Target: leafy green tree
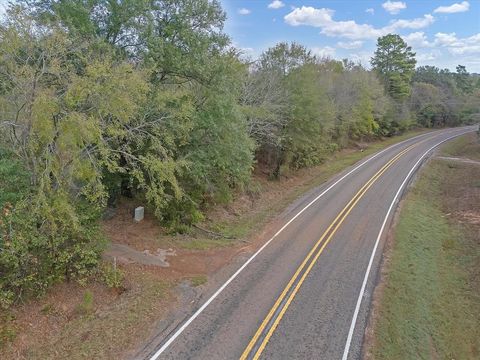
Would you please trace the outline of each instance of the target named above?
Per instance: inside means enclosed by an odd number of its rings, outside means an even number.
[[[5,305],[29,295],[44,291],[48,286],[63,279],[83,279],[96,267],[104,243],[98,230],[97,221],[107,196],[102,179],[102,169],[118,167],[118,159],[126,151],[112,146],[113,141],[128,134],[130,122],[144,100],[148,87],[142,72],[134,72],[131,63],[114,63],[106,48],[101,54],[92,52],[99,44],[73,39],[60,28],[37,28],[35,22],[18,7],[10,11],[7,23],[0,28],[0,75],[8,81],[0,97],[0,137],[3,147],[8,148],[28,172],[32,190],[13,204],[4,205],[0,222],[0,271],[2,275],[0,282],[0,302]]]
[[[241,89],[241,80],[244,76],[245,68],[238,60],[235,55],[231,54],[220,57],[215,61],[217,67],[216,76],[212,76],[209,87],[204,88],[196,95],[202,98],[195,97],[195,111],[191,118],[191,129],[187,142],[177,150],[181,159],[188,161],[188,170],[182,177],[182,183],[188,191],[186,200],[193,200],[196,206],[205,207],[212,203],[225,202],[231,198],[233,190],[244,185],[249,181],[253,165],[254,141],[248,136],[246,120],[241,111],[238,101]]]
[[[473,88],[472,80],[469,75],[468,71],[467,71],[465,66],[459,64],[456,68],[455,80],[458,88],[464,93],[468,93],[472,92]]]
[[[228,38],[222,31],[226,16],[218,1],[200,0],[196,1],[190,0],[166,0],[162,1],[153,1],[149,13],[150,19],[146,28],[139,36],[145,44],[143,55],[146,63],[154,68],[152,80],[156,82],[179,83],[197,82],[205,86],[209,85],[211,78],[217,71],[215,59],[224,55],[230,42]]]
[[[427,83],[415,82],[412,89],[411,106],[417,117],[419,124],[425,127],[436,127],[445,125],[445,121],[447,117],[447,109],[444,107],[441,90],[435,86]]]
[[[145,0],[125,0],[121,1],[109,0],[64,0],[60,1],[50,0],[19,0],[18,3],[23,5],[31,11],[37,21],[48,26],[52,25],[61,24],[67,29],[69,34],[79,37],[101,38],[120,49],[130,52],[135,52],[143,44],[139,36],[148,23],[148,11],[151,7],[151,1]]]
[[[440,69],[434,66],[421,66],[416,69],[413,78],[413,82],[421,82],[430,84],[435,86],[440,89],[446,95],[451,98],[455,97],[458,90],[457,89],[455,80],[452,73],[447,69]]]
[[[284,149],[285,153],[285,161],[288,166],[295,169],[315,165],[323,161],[326,155],[331,152],[329,135],[334,124],[334,120],[335,112],[333,104],[328,96],[326,88],[323,84],[319,67],[314,64],[306,64],[301,67],[291,71],[287,78],[287,88],[290,95],[290,100],[289,105],[290,110],[287,124],[284,131],[285,141]]]
[[[282,42],[266,50],[260,57],[260,66],[262,69],[275,71],[286,77],[289,73],[289,72],[304,65],[313,63],[315,62],[315,58],[309,50],[302,45],[294,42],[290,43]]]
[[[388,99],[384,92],[383,86],[374,73],[367,71],[362,66],[345,63],[340,71],[335,72],[327,71],[324,76],[329,77],[329,95],[335,105],[335,112],[336,116],[335,125],[334,138],[340,147],[347,146],[350,140],[357,140],[363,138],[371,138],[378,135],[388,133],[388,123],[385,118],[385,114],[389,105]]]
[[[412,77],[414,73],[416,64],[415,55],[410,46],[408,46],[400,36],[395,34],[389,34],[377,39],[377,48],[371,61],[372,67],[380,76],[384,80],[387,92],[395,99],[402,100],[408,97],[410,93],[410,85]]]
[[[426,66],[417,68],[413,81],[421,83],[433,85],[438,91],[441,104],[436,107],[435,118],[439,120],[431,124],[434,126],[455,126],[467,122],[471,122],[472,116],[475,117],[477,112],[477,106],[478,102],[472,101],[475,97],[474,81],[474,77],[467,72],[464,66],[458,66],[455,74],[446,69],[440,69],[430,66]],[[415,106],[422,98],[421,89],[417,87],[416,95],[420,98],[416,100],[412,94],[411,102]]]
[[[201,0],[121,1],[96,0],[87,2],[78,0],[61,1],[41,0],[34,2],[35,13],[49,25],[58,22],[69,29],[69,34],[98,39],[114,46],[116,59],[123,61],[127,58],[137,64],[136,72],[140,68],[148,75],[149,89],[146,102],[137,109],[139,116],[132,117],[128,126],[129,132],[111,139],[109,146],[118,153],[116,166],[108,166],[104,172],[111,204],[120,192],[144,196],[154,206],[156,215],[169,223],[192,222],[200,218],[199,209],[207,205],[208,199],[229,198],[235,186],[244,184],[251,170],[253,147],[246,131],[245,121],[237,105],[245,67],[238,60],[238,54],[229,50],[229,39],[222,31],[225,15],[218,1]],[[224,141],[233,137],[236,141]]]
[[[314,64],[317,59],[303,46],[296,43],[280,43],[275,46],[266,50],[252,67],[244,86],[241,98],[243,111],[247,118],[249,134],[257,142],[257,161],[270,168],[271,176],[279,177],[281,167],[286,161],[288,134],[289,122],[292,118],[291,111],[293,93],[289,88],[293,84],[292,80],[287,80],[291,73],[308,64]]]

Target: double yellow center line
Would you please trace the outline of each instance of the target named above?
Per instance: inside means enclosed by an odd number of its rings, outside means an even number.
[[[268,342],[303,283],[317,261],[321,254],[345,219],[355,206],[368,190],[382,175],[391,166],[402,156],[423,141],[408,147],[396,155],[389,161],[374,175],[370,178],[341,211],[313,247],[295,273],[263,321],[241,356],[239,360],[252,359],[258,359],[265,348]]]

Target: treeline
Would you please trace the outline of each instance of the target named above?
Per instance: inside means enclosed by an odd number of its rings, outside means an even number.
[[[254,166],[265,166],[273,179],[286,172],[320,163],[331,153],[353,141],[393,135],[413,126],[452,126],[478,120],[479,81],[460,66],[455,73],[428,67],[415,70],[415,56],[397,34],[380,38],[371,71],[351,62],[320,59],[299,44],[280,44],[266,51],[255,61],[245,60],[222,31],[225,15],[218,1],[200,0],[136,0],[119,2],[104,0],[81,1],[23,0],[11,6],[0,26],[0,276],[0,305],[6,307],[28,296],[41,293],[55,282],[72,279],[85,280],[96,270],[104,243],[97,223],[106,206],[114,206],[121,195],[135,197],[145,202],[165,226],[180,232],[201,219],[203,211],[213,204],[228,202],[234,194],[248,184]]]

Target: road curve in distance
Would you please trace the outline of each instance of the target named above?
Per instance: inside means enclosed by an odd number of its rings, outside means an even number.
[[[412,174],[416,171],[421,163],[439,143],[473,130],[478,127],[463,127],[432,132],[404,141],[376,154],[345,171],[318,188],[296,204],[295,210],[276,234],[255,253],[218,289],[208,296],[206,301],[183,322],[170,326],[138,357],[144,359],[320,359],[360,359],[362,340],[372,293],[384,243],[384,229],[388,228],[399,197]]]

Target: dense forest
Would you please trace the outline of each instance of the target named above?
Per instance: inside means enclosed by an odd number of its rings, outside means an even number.
[[[366,141],[397,134],[412,127],[441,127],[480,122],[480,77],[469,74],[460,64],[455,72],[430,66],[416,67],[415,54],[399,35],[392,34],[379,38],[370,70],[354,62],[319,58],[299,43],[280,43],[264,52],[258,59],[246,59],[222,30],[226,16],[218,0],[64,0],[21,0],[10,7],[0,27],[0,306],[7,307],[32,295],[40,294],[55,282],[67,280],[83,281],[96,269],[105,244],[98,225],[105,207],[114,207],[121,196],[135,197],[143,201],[163,225],[176,231],[186,231],[190,225],[202,220],[204,211],[213,205],[227,203],[249,183],[255,166],[262,166],[273,180],[288,172],[321,163],[333,152],[357,141]]]

